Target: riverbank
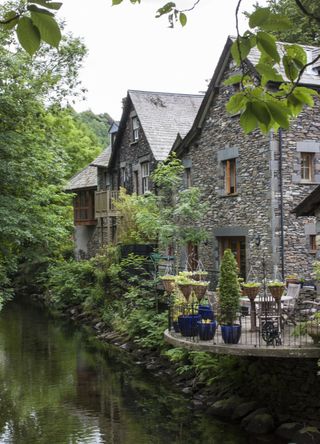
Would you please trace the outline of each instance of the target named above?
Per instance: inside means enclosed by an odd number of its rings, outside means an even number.
[[[318,430],[320,423],[315,419],[309,419],[299,416],[299,410],[304,408],[300,398],[300,408],[283,410],[282,406],[287,401],[278,399],[279,407],[275,410],[274,405],[278,402],[271,388],[265,381],[265,391],[269,392],[269,396],[264,398],[265,402],[261,402],[260,396],[251,396],[252,390],[242,381],[243,386],[239,390],[239,381],[235,384],[227,378],[220,379],[218,383],[208,387],[205,380],[193,369],[188,369],[183,374],[179,371],[182,363],[173,363],[165,356],[157,351],[139,347],[124,333],[120,334],[107,328],[104,322],[98,317],[90,315],[84,312],[81,306],[70,307],[64,312],[57,315],[70,319],[79,326],[88,325],[100,342],[111,344],[130,354],[136,363],[151,372],[155,377],[169,379],[184,395],[188,396],[191,408],[198,413],[204,412],[208,415],[239,425],[254,437],[255,442],[259,442],[260,436],[264,443],[267,438],[273,443],[283,443],[294,442],[299,444],[320,442],[320,434]],[[253,375],[254,360],[247,360],[241,364],[248,367],[248,372],[252,374],[252,378],[264,379],[263,371],[258,375]],[[281,395],[283,389],[277,394]]]

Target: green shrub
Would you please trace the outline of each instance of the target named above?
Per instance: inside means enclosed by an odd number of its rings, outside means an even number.
[[[87,260],[81,261],[70,260],[52,265],[48,271],[49,276],[47,286],[49,293],[50,302],[58,309],[70,306],[82,304],[92,293],[95,289],[96,278],[95,273],[95,269],[92,262]]]
[[[231,250],[230,249],[226,249],[223,256],[220,269],[219,288],[220,323],[230,325],[236,320],[240,301],[240,287],[238,279],[238,269],[236,260]]]

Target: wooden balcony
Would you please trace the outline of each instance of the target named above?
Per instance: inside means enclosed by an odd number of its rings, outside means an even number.
[[[99,191],[95,192],[95,217],[98,218],[113,216],[118,216],[119,214],[114,205],[113,202],[117,200],[119,195],[119,191],[105,190],[107,191]]]
[[[74,225],[96,225],[97,222],[95,218],[94,211],[94,190],[88,190],[84,191],[78,191],[73,201],[74,215]]]

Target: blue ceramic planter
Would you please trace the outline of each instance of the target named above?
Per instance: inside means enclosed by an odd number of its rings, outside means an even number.
[[[201,316],[197,314],[193,314],[195,315],[180,315],[178,318],[178,323],[181,335],[187,337],[192,337],[197,336],[198,332],[198,329],[197,322],[201,320]]]
[[[207,319],[212,320],[214,320],[214,313],[210,305],[199,305],[198,312],[200,316],[201,314],[201,318],[207,320]]]
[[[203,323],[200,321],[199,320],[197,324],[198,326],[198,331],[199,339],[205,341],[212,340],[214,337],[217,325],[216,321],[213,321],[209,323]]]
[[[231,344],[237,344],[239,341],[241,334],[241,326],[239,325],[231,325],[233,326],[226,325],[222,325],[221,328],[222,337],[224,341],[224,343]]]

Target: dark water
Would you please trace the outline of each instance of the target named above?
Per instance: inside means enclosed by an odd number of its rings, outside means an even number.
[[[86,332],[80,332],[58,320],[52,320],[41,310],[11,303],[0,313],[0,443],[45,444],[89,443],[132,444],[142,444],[183,443],[238,444],[259,442],[246,437],[238,428],[224,424],[202,415],[196,416],[185,398],[171,390],[170,385],[166,381],[160,382],[134,364],[127,354],[111,347],[101,351]]]

